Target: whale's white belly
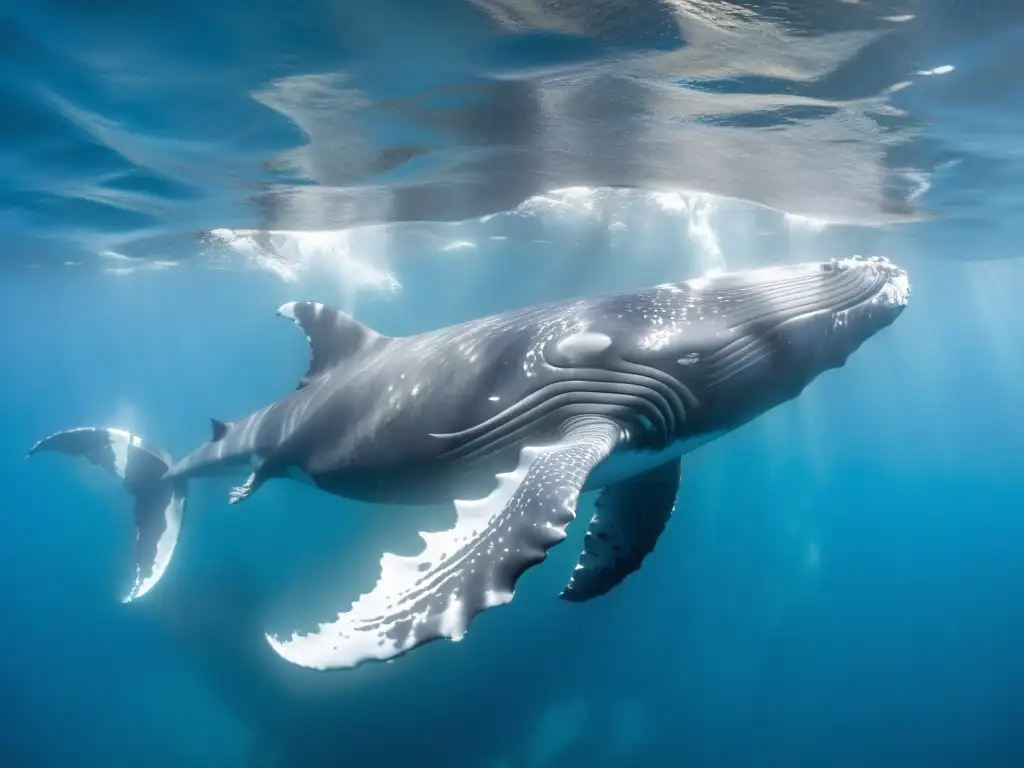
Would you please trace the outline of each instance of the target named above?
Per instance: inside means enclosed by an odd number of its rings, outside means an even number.
[[[582,490],[586,492],[596,490],[635,477],[671,461],[676,460],[726,433],[715,432],[674,442],[662,451],[637,450],[624,447],[616,450],[591,473]]]

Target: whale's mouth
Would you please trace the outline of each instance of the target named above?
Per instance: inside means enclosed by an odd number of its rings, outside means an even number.
[[[723,318],[731,339],[704,359],[708,366],[708,385],[714,387],[730,379],[763,373],[765,364],[796,387],[829,368],[841,366],[862,343],[892,323],[909,302],[910,286],[908,274],[884,257],[855,257],[823,263],[769,268],[718,280],[704,289],[714,291],[717,300],[728,309]]]

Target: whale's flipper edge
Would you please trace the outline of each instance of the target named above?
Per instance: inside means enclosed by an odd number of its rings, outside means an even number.
[[[420,533],[427,545],[419,555],[407,557],[386,553],[381,560],[381,576],[374,588],[359,598],[346,613],[312,633],[281,640],[268,635],[267,640],[282,657],[298,665],[322,670],[357,666],[366,660],[390,660],[420,645],[439,638],[461,639],[475,616],[490,607],[511,602],[517,580],[529,568],[545,560],[547,550],[565,538],[567,525],[575,518],[577,499],[588,475],[624,438],[620,426],[602,418],[579,417],[567,426],[560,441],[546,447],[523,447],[516,470],[498,476],[498,486],[488,497],[475,501],[456,501],[457,522],[447,531]]]
[[[289,318],[303,330],[309,343],[311,358],[309,367],[298,386],[300,390],[344,360],[352,358],[372,346],[388,338],[342,311],[317,302],[288,302],[277,309],[278,316]]]
[[[84,458],[121,479],[123,487],[134,497],[135,549],[135,579],[122,602],[129,602],[143,596],[153,588],[163,575],[174,553],[185,517],[187,494],[186,482],[180,478],[163,479],[171,463],[169,455],[157,448],[146,444],[140,437],[126,430],[115,428],[85,427],[58,432],[40,441],[30,449],[28,456],[45,451],[53,451]]]
[[[595,511],[584,540],[584,547],[573,575],[560,597],[571,602],[582,602],[605,594],[642,566],[643,559],[651,553],[674,511],[680,483],[681,461],[676,459],[637,476],[604,488],[595,503]]]
[[[241,485],[233,487],[229,490],[228,504],[236,504],[248,498],[258,490],[268,479],[281,475],[272,462],[260,461],[254,470]]]

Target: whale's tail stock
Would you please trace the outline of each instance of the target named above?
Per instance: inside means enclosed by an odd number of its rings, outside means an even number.
[[[114,428],[86,427],[57,432],[40,441],[30,449],[28,456],[45,451],[52,451],[85,458],[97,466],[122,479],[122,486],[134,497],[135,553],[135,576],[131,587],[122,601],[129,602],[146,594],[162,577],[173,555],[183,523],[186,505],[186,480],[179,478],[166,479],[165,475],[172,463],[170,456],[158,448],[147,444],[138,436],[126,430]]]

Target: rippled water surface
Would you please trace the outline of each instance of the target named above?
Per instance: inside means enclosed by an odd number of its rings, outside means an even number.
[[[981,236],[1019,219],[1022,166],[1019,144],[1024,7],[1004,2],[795,0],[774,3],[676,0],[616,0],[553,2],[542,0],[472,0],[272,3],[178,2],[158,7],[112,1],[90,3],[4,4],[0,96],[5,116],[0,160],[3,227],[13,238],[9,261],[50,264],[113,255],[175,261],[193,256],[204,233],[215,229],[328,230],[369,223],[462,221],[513,208],[536,195],[567,187],[639,187],[664,192],[701,192],[736,198],[822,221],[878,225],[940,215]]]

